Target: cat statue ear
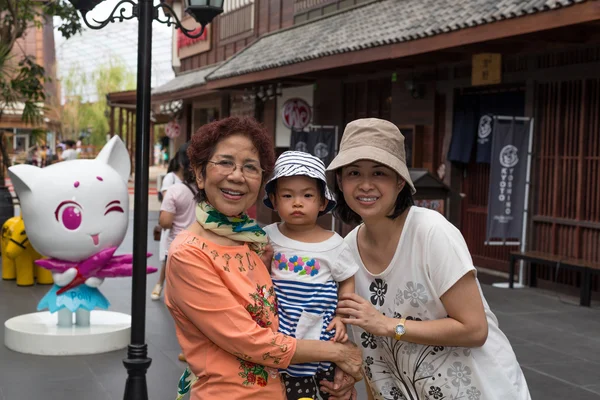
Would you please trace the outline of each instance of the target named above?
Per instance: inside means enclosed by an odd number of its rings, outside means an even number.
[[[120,138],[114,135],[102,149],[95,159],[104,163],[116,170],[121,177],[126,183],[128,182],[131,170],[131,164],[129,154],[124,144]]]
[[[31,192],[31,187],[36,179],[40,175],[41,169],[32,165],[26,164],[22,164],[18,165],[12,166],[8,169],[9,176],[16,193],[20,196],[27,192]]]

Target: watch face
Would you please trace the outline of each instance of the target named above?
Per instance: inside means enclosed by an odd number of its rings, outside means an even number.
[[[397,325],[395,329],[397,335],[401,335],[405,334],[405,327],[402,325]]]

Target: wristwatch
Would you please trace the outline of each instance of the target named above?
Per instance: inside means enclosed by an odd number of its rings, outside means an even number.
[[[406,333],[405,322],[406,322],[406,318],[401,318],[399,323],[396,326],[394,330],[395,336],[394,335],[395,340],[401,340],[402,336]]]

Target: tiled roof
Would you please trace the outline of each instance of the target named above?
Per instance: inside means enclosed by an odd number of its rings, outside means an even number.
[[[164,94],[186,89],[202,85],[206,83],[205,77],[215,70],[220,65],[211,65],[204,68],[183,73],[152,91],[152,95]]]
[[[573,4],[582,3],[587,0],[384,0],[371,3],[310,22],[272,33],[262,37],[253,44],[231,58],[207,78],[208,81],[225,78],[297,63],[335,54],[351,52],[373,47],[409,41],[494,22],[569,6]]]

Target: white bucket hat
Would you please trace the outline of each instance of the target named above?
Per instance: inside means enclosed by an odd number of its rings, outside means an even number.
[[[269,194],[273,192],[275,188],[274,182],[280,177],[301,176],[305,176],[313,178],[322,183],[324,189],[325,197],[328,201],[326,208],[318,215],[323,215],[328,213],[335,207],[336,203],[333,195],[328,187],[325,172],[325,165],[320,159],[308,153],[296,151],[286,151],[280,155],[276,161],[273,174],[265,186],[265,194],[263,202],[269,209],[275,209],[269,198]]]

